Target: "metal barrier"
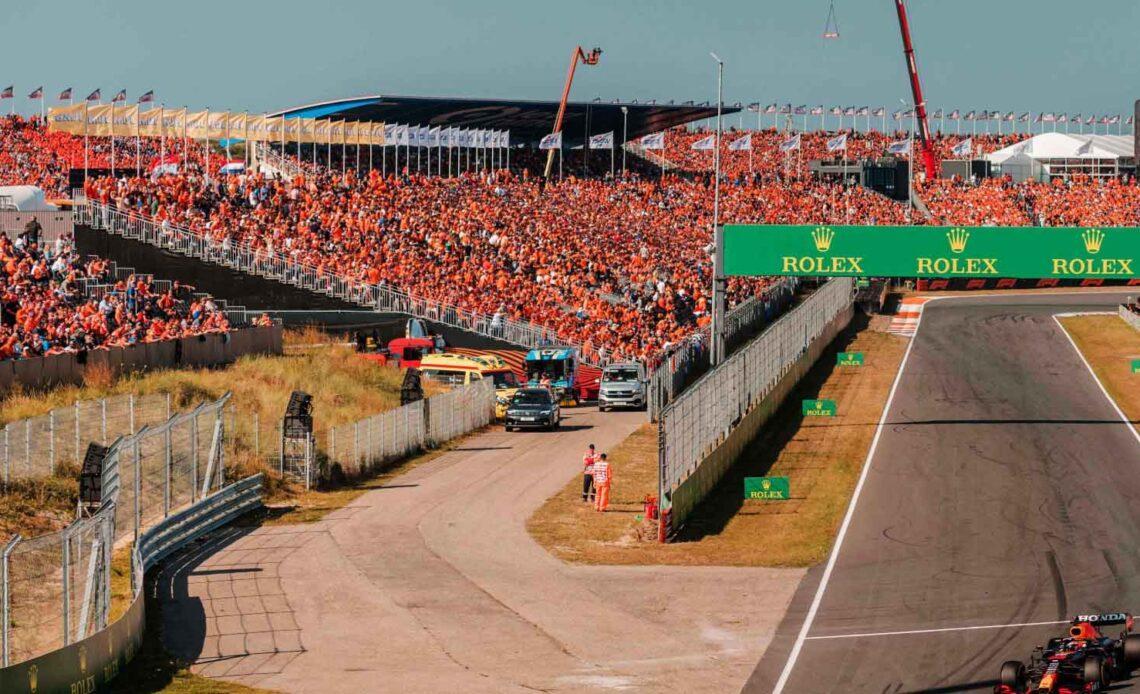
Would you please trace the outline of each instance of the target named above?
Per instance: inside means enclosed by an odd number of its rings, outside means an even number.
[[[732,432],[739,422],[771,393],[818,337],[824,334],[837,316],[852,308],[853,284],[852,278],[837,278],[829,281],[802,303],[695,383],[662,410],[659,426],[659,496],[662,510],[671,510],[674,492],[694,474],[706,459]],[[708,476],[699,495],[703,496],[719,478],[718,474]],[[683,515],[692,509],[690,505],[672,518],[675,525],[683,520]]]
[[[233,242],[227,238],[219,239],[165,223],[156,223],[147,218],[92,201],[75,204],[76,222],[173,251],[179,254],[200,259],[364,306],[376,311],[407,314],[525,347],[532,348],[559,342],[554,330],[528,322],[487,316],[410,294],[383,284],[369,284],[361,280],[332,274],[325,270],[298,262],[284,254]]]
[[[53,474],[62,467],[81,463],[88,444],[94,441],[106,446],[120,436],[136,433],[144,426],[163,422],[173,414],[171,394],[136,395],[132,393],[95,400],[76,401],[73,405],[53,409],[47,415],[8,422],[4,425],[0,442],[0,473],[5,484],[14,479],[45,477]]]
[[[648,400],[647,410],[651,421],[658,421],[662,409],[674,400],[692,383],[709,369],[709,331],[707,328],[694,334],[663,356],[649,373]],[[791,303],[800,282],[798,278],[787,277],[740,303],[726,314],[724,331],[726,355],[730,356],[744,342],[752,337],[766,324],[782,313]]]

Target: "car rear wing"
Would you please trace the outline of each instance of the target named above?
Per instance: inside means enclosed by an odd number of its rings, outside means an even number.
[[[1118,612],[1112,613],[1090,614],[1079,614],[1072,619],[1072,624],[1085,623],[1101,626],[1106,626],[1128,624],[1132,623],[1132,616],[1130,613]]]

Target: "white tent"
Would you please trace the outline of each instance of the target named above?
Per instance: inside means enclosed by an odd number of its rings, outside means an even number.
[[[45,195],[43,189],[30,185],[19,185],[15,186],[0,186],[0,209],[14,209],[20,211],[54,211],[58,209],[55,205],[50,204],[45,201]]]
[[[1135,168],[1133,138],[1129,135],[1083,135],[1052,132],[1040,134],[1026,140],[986,155],[987,159],[1004,175],[1011,175],[1016,181],[1028,178],[1049,178],[1078,173],[1099,177],[1115,176],[1124,168]]]

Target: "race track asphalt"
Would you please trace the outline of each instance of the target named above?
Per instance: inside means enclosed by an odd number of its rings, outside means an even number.
[[[1075,613],[1140,609],[1140,440],[1113,408],[1054,319],[1055,312],[1113,310],[1120,297],[1106,294],[1048,295],[953,298],[928,303],[889,410],[846,535],[796,659],[790,659],[824,569],[814,568],[801,584],[774,641],[745,686],[745,692],[770,692],[791,660],[785,692],[956,692],[992,690],[1002,661],[1027,658],[1032,648],[1064,629],[1064,625],[1013,626],[1065,620]],[[1118,690],[1140,689],[1125,681]]]

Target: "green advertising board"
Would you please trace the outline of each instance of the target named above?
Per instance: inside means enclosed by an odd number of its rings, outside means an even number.
[[[782,275],[803,276],[955,277],[978,278],[1067,278],[1132,279],[1140,276],[1140,227],[1093,228],[987,227],[725,225],[723,237],[725,273],[730,276]]]
[[[1134,359],[1131,363],[1131,370],[1133,374],[1140,373],[1140,359]]]
[[[749,500],[790,500],[790,479],[786,477],[745,477],[744,482],[744,499]]]
[[[837,366],[854,366],[856,367],[864,365],[864,354],[861,352],[839,352],[837,355]]]
[[[834,417],[837,413],[837,405],[834,400],[820,399],[808,399],[802,401],[802,414],[805,416],[817,416]]]

